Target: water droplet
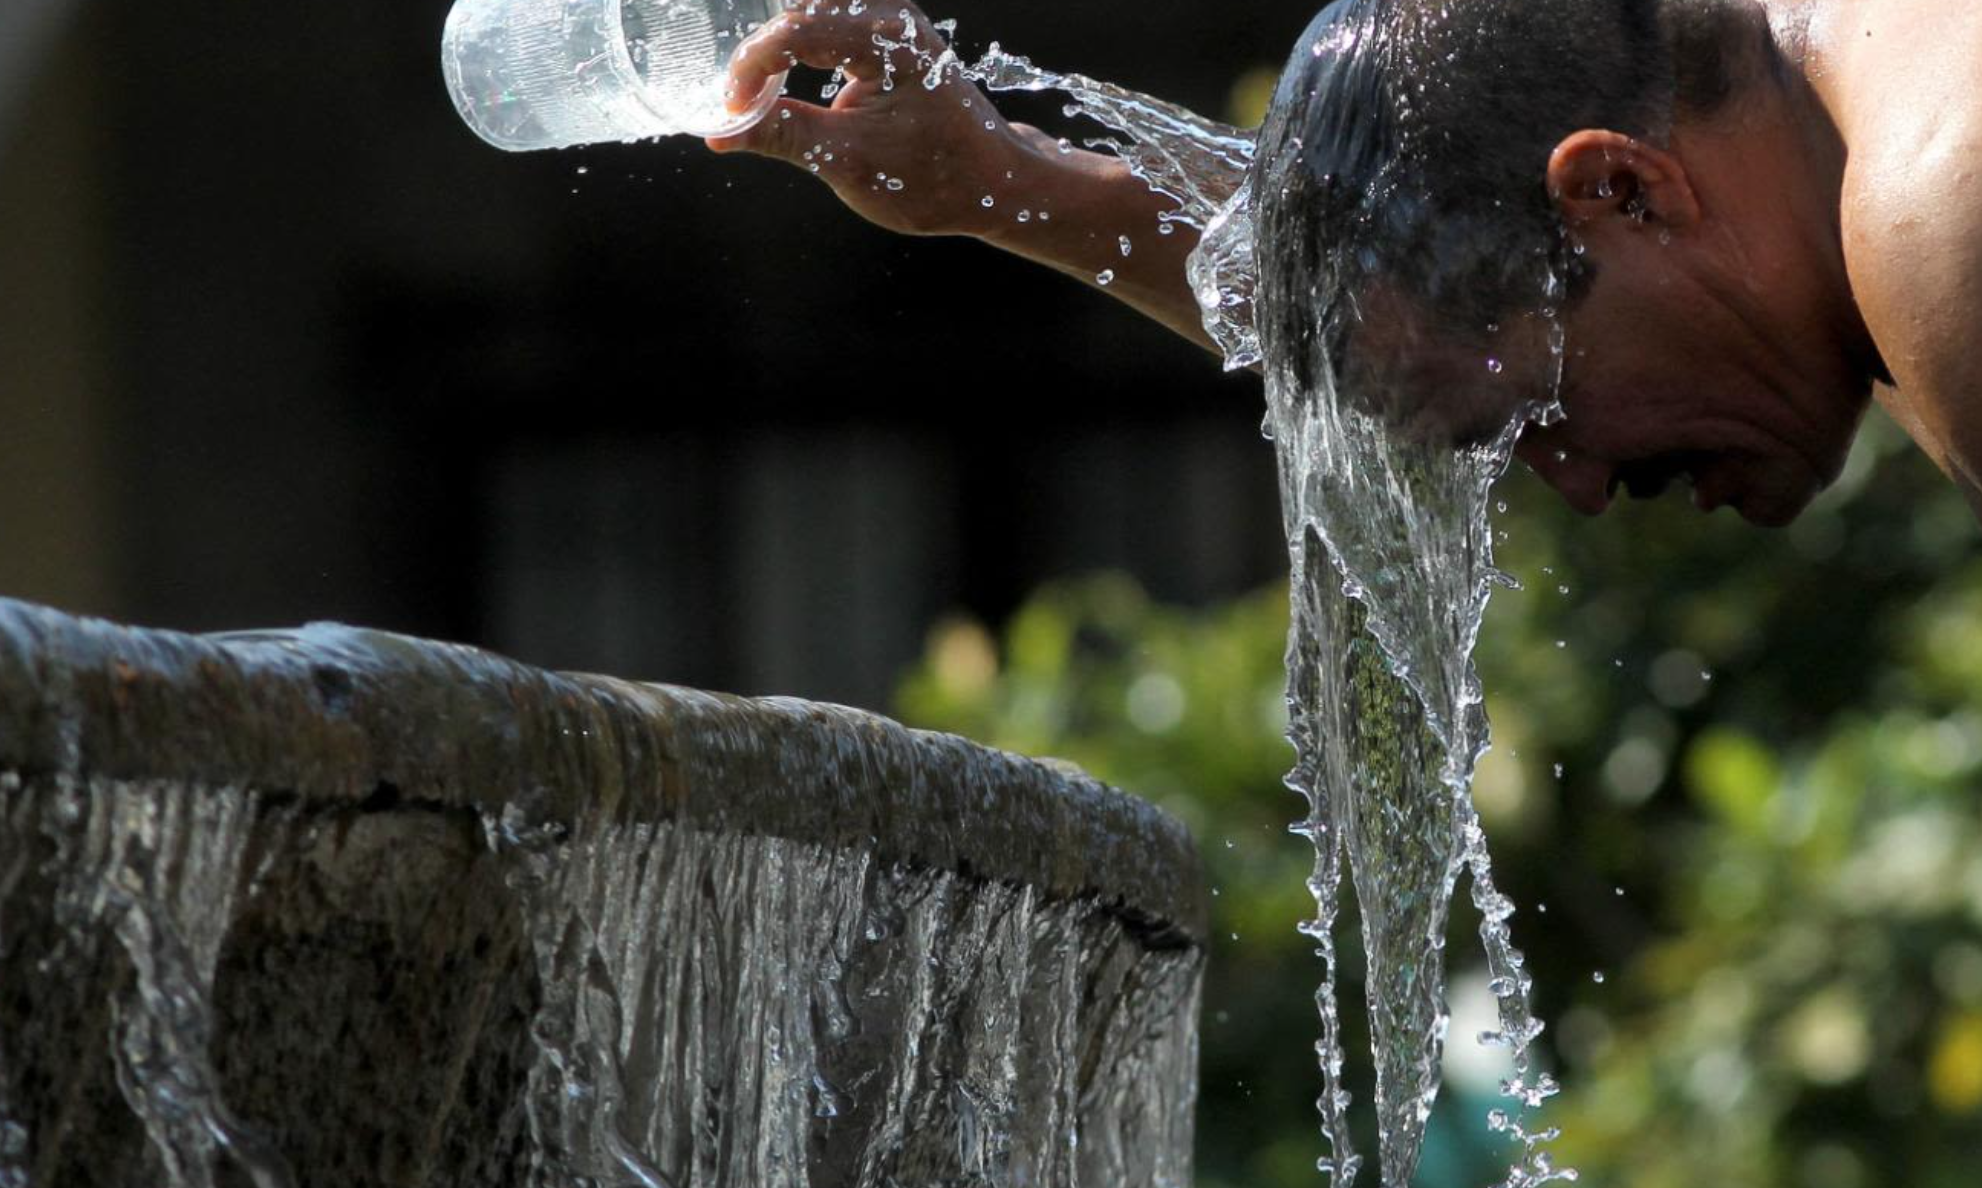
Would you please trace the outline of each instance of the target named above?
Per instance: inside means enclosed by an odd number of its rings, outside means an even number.
[[[1603,984],[1607,978],[1604,972],[1599,970],[1593,972],[1592,977],[1593,982],[1597,984]]]
[[[1489,357],[1486,361],[1486,369],[1493,374],[1498,375],[1504,373],[1504,364],[1500,359],[1493,357]]]
[[[995,198],[987,194],[981,198],[981,207],[988,209],[995,207]]]
[[[1096,276],[1096,283],[1104,287],[1111,285],[1116,278],[1116,272],[1112,269],[1108,269],[1103,271]]]
[[[905,188],[905,184],[903,180],[899,178],[889,178],[886,183],[887,189],[892,192],[902,192]]]

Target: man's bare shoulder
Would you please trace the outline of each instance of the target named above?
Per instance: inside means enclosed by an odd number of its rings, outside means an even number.
[[[1830,32],[1828,75],[1812,81],[1828,93],[1849,153],[1841,203],[1841,229],[1854,297],[1899,389],[1887,403],[1949,474],[1982,488],[1982,338],[1982,7],[1969,0],[1891,0],[1857,5]]]
[[[1945,101],[1969,97],[1982,67],[1975,52],[1982,47],[1982,7],[1969,0],[1835,0],[1815,6],[1821,15],[1813,18],[1806,36],[1797,38],[1807,53],[1813,81],[1820,91],[1841,90],[1838,117],[1848,137],[1896,114],[1891,104],[1927,113],[1919,99]]]

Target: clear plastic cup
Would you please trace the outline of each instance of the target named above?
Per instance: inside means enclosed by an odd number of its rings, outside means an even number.
[[[784,79],[774,79],[747,112],[728,111],[729,65],[739,42],[785,8],[785,0],[458,0],[447,19],[441,53],[448,87],[461,116],[480,137],[500,149],[522,151],[685,134],[707,137],[735,134],[757,123],[777,100]]]

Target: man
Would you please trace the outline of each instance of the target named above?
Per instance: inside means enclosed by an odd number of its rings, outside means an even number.
[[[1558,354],[1564,419],[1523,432],[1519,454],[1577,509],[1599,513],[1620,486],[1648,495],[1683,476],[1703,510],[1729,505],[1757,524],[1785,525],[1837,474],[1875,383],[1882,404],[1982,512],[1982,185],[1982,7],[1951,0],[1335,0],[1298,43],[1261,139],[1256,172],[1262,293],[1305,256],[1327,259],[1303,294],[1337,365],[1390,375],[1388,409],[1466,440],[1518,402],[1451,396],[1453,373],[1545,371]],[[934,88],[905,84],[923,71],[892,44],[941,45],[921,13],[889,3],[887,17],[826,6],[782,16],[751,41],[734,66],[740,104],[793,62],[845,70],[850,80],[826,109],[787,98],[764,124],[712,148],[759,152],[812,168],[865,218],[908,234],[966,234],[1091,281],[1110,273],[1109,292],[1188,337],[1207,343],[1184,272],[1192,236],[1137,236],[1135,254],[1121,257],[1119,235],[1152,225],[1166,205],[1106,155],[1065,151],[1038,130],[1005,122],[976,88],[950,77]]]

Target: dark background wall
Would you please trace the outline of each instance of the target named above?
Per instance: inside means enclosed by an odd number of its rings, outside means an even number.
[[[1098,567],[1126,568],[1162,596],[1196,602],[1254,586],[1282,567],[1270,450],[1258,438],[1258,386],[1082,286],[963,241],[899,240],[856,221],[811,179],[770,162],[713,158],[694,140],[517,156],[487,149],[458,122],[439,80],[437,45],[445,1],[20,0],[41,14],[0,76],[0,593],[154,625],[203,630],[332,618],[475,642],[553,666],[879,705],[934,617],[953,608],[996,619],[1042,579]],[[1232,117],[1235,86],[1276,66],[1310,14],[1310,0],[1168,6],[953,0],[930,14],[961,19],[964,48],[1006,47]]]

